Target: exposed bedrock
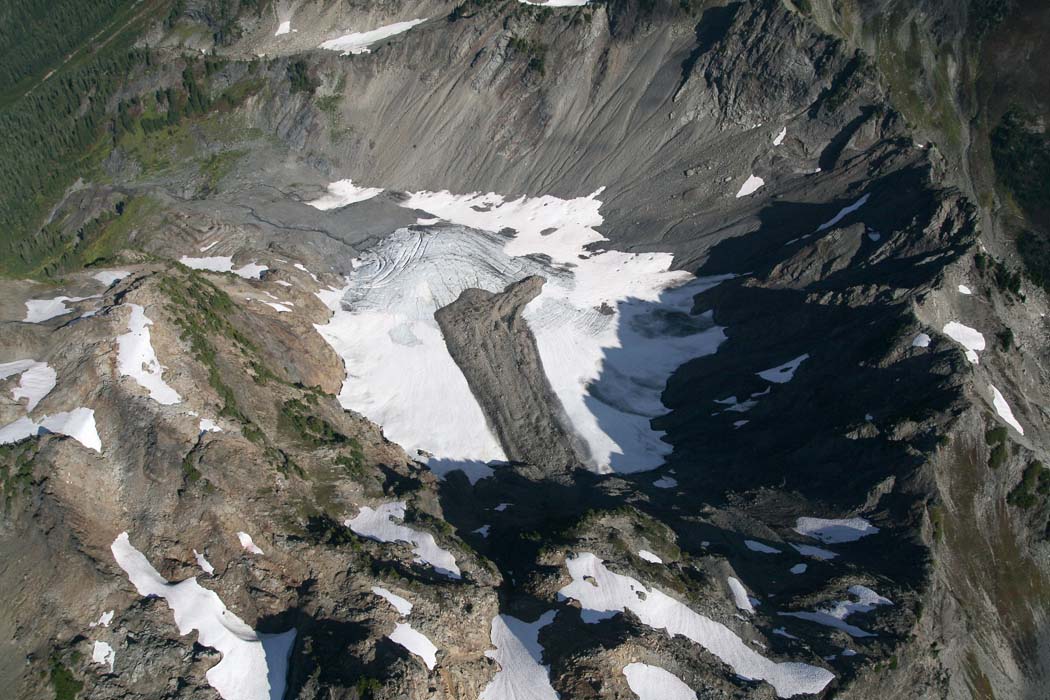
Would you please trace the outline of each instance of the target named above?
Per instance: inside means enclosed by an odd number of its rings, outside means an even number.
[[[539,295],[545,280],[534,275],[508,285],[502,293],[494,293],[475,288],[465,290],[456,301],[437,310],[435,315],[450,353],[465,377],[510,460],[534,465],[550,473],[564,472],[581,462],[580,455],[585,448],[569,429],[560,404],[547,379],[533,334],[522,317],[525,306]]]

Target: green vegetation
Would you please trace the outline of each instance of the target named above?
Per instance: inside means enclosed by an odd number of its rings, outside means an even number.
[[[28,90],[66,57],[85,44],[108,24],[123,18],[123,11],[134,4],[133,0],[94,0],[88,3],[81,0],[5,0],[0,10],[0,105],[8,103]]]
[[[71,671],[57,658],[52,658],[50,668],[50,680],[57,700],[74,700],[83,688],[83,683],[75,678]]]
[[[299,59],[289,64],[287,70],[288,78],[290,82],[292,95],[301,92],[305,92],[311,95],[316,91],[320,84],[318,80],[310,75],[309,67],[305,60]]]
[[[317,448],[327,446],[339,446],[351,443],[350,439],[325,420],[315,415],[308,405],[298,398],[284,402],[281,407],[278,423],[279,428],[292,435],[305,444]],[[359,443],[356,449],[361,449]]]
[[[988,465],[991,469],[997,469],[1004,464],[1008,456],[1007,441],[1007,429],[1003,426],[998,426],[987,431],[985,435],[985,439],[986,443],[991,449],[989,454]]]
[[[522,54],[528,56],[528,69],[538,72],[541,76],[545,75],[545,59],[547,48],[544,44],[525,38],[515,36],[510,39],[508,47],[516,53]]]
[[[991,135],[992,155],[998,177],[1016,198],[1019,204],[1026,209],[1050,207],[1050,138],[1035,126],[1036,120],[1018,109],[1012,109],[1006,113]]]
[[[32,483],[33,461],[36,454],[36,441],[30,440],[8,445],[0,446],[0,488],[3,494],[5,512],[9,507],[14,496],[27,494]]]
[[[990,136],[992,157],[998,179],[1013,197],[1019,207],[1034,221],[1043,221],[1050,210],[1050,137],[1045,132],[1039,120],[1015,107],[1006,113]],[[1050,241],[1045,230],[1041,232],[1026,230],[1018,238],[1018,250],[1023,260],[1026,272],[1033,282],[1050,291]]]
[[[253,343],[228,321],[228,315],[236,308],[228,295],[196,272],[189,272],[182,276],[168,275],[161,281],[161,288],[169,298],[167,309],[175,324],[181,331],[180,338],[189,344],[195,359],[209,370],[209,383],[219,396],[223,404],[220,415],[242,422],[242,433],[255,443],[262,439],[262,433],[248,418],[239,407],[234,392],[223,380],[216,361],[217,351],[210,338],[212,334],[231,339],[244,355],[255,350]]]
[[[373,700],[377,693],[382,689],[383,685],[378,679],[367,677],[361,677],[355,685],[355,691],[359,700]]]
[[[1019,270],[1009,268],[1000,260],[979,251],[974,257],[975,266],[982,277],[989,277],[997,289],[1009,298],[1012,296],[1024,302],[1025,297],[1021,290],[1022,278]]]
[[[1038,505],[1050,494],[1050,474],[1040,461],[1034,460],[1027,465],[1022,475],[1022,479],[1016,487],[1008,494],[1007,502],[1012,505],[1024,509],[1028,509]]]

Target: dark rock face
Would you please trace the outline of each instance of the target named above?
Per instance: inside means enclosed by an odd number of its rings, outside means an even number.
[[[564,475],[582,461],[577,450],[586,449],[567,427],[560,404],[542,369],[542,362],[532,334],[521,315],[525,305],[539,294],[544,282],[541,277],[531,276],[511,284],[499,295],[478,289],[465,290],[456,301],[438,310],[435,314],[450,353],[462,371],[510,460],[538,466],[552,476]]]

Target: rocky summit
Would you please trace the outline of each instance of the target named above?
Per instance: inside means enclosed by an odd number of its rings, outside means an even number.
[[[775,698],[1045,700],[1050,690],[1050,205],[1050,5],[1033,0],[4,0],[0,14],[0,537],[0,696],[25,700],[771,700]]]

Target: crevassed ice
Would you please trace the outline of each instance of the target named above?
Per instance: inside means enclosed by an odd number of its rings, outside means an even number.
[[[171,584],[155,570],[144,555],[131,545],[127,532],[123,532],[112,543],[111,550],[116,561],[140,595],[162,597],[173,612],[176,625],[181,636],[197,631],[199,644],[215,649],[221,653],[222,659],[206,672],[207,681],[224,700],[281,700],[284,694],[289,658],[295,636],[295,629],[279,634],[259,634],[228,609],[215,592],[200,586],[194,578]]]
[[[573,582],[559,591],[559,595],[579,601],[584,622],[594,623],[629,609],[644,625],[664,630],[671,636],[679,634],[702,646],[732,668],[735,673],[746,678],[768,682],[780,697],[819,693],[835,676],[826,669],[799,662],[775,662],[759,654],[727,627],[699,614],[655,588],[648,588],[633,578],[609,571],[598,557],[590,553],[582,553],[565,561]]]
[[[606,239],[595,229],[601,222],[599,192],[569,201],[550,196],[507,198],[497,194],[456,195],[446,192],[413,192],[402,205],[460,225],[397,230],[360,258],[340,294],[321,297],[335,313],[328,324],[316,327],[344,360],[348,375],[340,395],[341,404],[381,424],[389,437],[411,451],[423,450],[433,456],[427,462],[438,474],[462,467],[473,480],[489,473],[484,464],[506,459],[465,379],[448,352],[432,314],[471,286],[495,292],[531,274],[547,279],[540,295],[526,307],[523,316],[533,333],[548,378],[570,424],[589,451],[584,463],[597,472],[632,472],[658,467],[671,448],[649,422],[666,411],[660,398],[669,375],[685,361],[714,352],[726,336],[707,314],[691,315],[693,296],[731,276],[697,279],[684,272],[670,270],[672,255],[659,253],[636,254],[586,249]]]
[[[150,398],[165,406],[178,403],[182,400],[179,394],[162,379],[163,368],[160,364],[151,343],[149,326],[153,323],[145,314],[143,307],[137,304],[129,304],[131,311],[128,323],[129,333],[117,337],[118,351],[117,365],[121,376],[130,376],[142,387],[148,391]]]
[[[424,562],[430,565],[439,573],[455,579],[461,578],[460,571],[451,552],[439,547],[431,534],[418,531],[394,521],[404,519],[406,505],[404,501],[384,503],[375,509],[363,505],[355,518],[345,520],[343,524],[357,534],[381,542],[393,542],[402,541],[414,545],[413,551],[417,556],[417,562]]]
[[[697,700],[696,693],[675,675],[659,667],[636,662],[625,666],[622,671],[627,680],[629,688],[638,696],[639,700]]]
[[[387,25],[371,31],[350,33],[324,42],[318,48],[329,50],[340,51],[344,55],[368,53],[373,45],[387,38],[406,32],[415,26],[427,20],[424,19],[416,19]]]
[[[549,680],[549,666],[542,664],[542,648],[538,640],[539,630],[552,622],[557,612],[549,610],[531,624],[503,613],[494,617],[491,623],[490,638],[495,650],[486,651],[485,655],[498,663],[499,670],[480,695],[479,700],[557,700],[559,696],[552,687]]]

